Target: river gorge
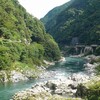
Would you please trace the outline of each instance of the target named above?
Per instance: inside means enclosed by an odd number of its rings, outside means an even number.
[[[16,83],[10,83],[0,84],[0,100],[10,100],[15,93],[26,89],[29,88],[35,84],[36,84],[47,81],[52,80],[61,80],[74,77],[78,75],[81,76],[81,75],[90,76],[90,74],[84,66],[87,62],[84,58],[78,57],[67,57],[66,56],[65,61],[55,63],[55,65],[53,65],[47,68],[47,70],[43,73],[42,73],[38,79],[31,80],[18,82]]]

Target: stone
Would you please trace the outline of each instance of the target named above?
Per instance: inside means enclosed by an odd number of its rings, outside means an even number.
[[[65,57],[61,57],[61,59],[57,62],[65,62],[66,61]]]
[[[81,73],[76,73],[78,74],[74,73],[71,77],[72,80],[78,83],[84,83],[88,81],[89,81],[89,77],[90,78],[88,75]]]
[[[9,82],[8,81],[7,73],[4,71],[0,71],[0,81],[3,83]]]
[[[61,89],[56,89],[54,92],[54,94],[62,95],[63,94],[63,90]]]
[[[69,84],[68,87],[70,87],[72,89],[77,89],[77,84]]]
[[[46,86],[52,90],[55,90],[57,86],[57,84],[56,84],[52,81],[48,81],[46,84]]]
[[[12,72],[11,70],[10,79],[12,82],[18,82],[24,80],[28,80],[28,78],[20,72],[13,70]]]
[[[77,97],[81,97],[81,98],[85,96],[86,96],[86,95],[88,92],[88,90],[84,85],[80,84],[77,86],[77,90],[75,94]]]

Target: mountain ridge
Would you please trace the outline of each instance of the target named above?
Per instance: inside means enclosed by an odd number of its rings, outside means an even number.
[[[63,45],[70,45],[73,38],[77,37],[79,41],[80,44],[89,44],[87,45],[94,44],[100,44],[100,30],[99,32],[100,28],[100,1],[96,0],[74,0],[70,5],[53,19],[51,19],[46,25],[45,23],[46,31],[52,35],[59,44],[60,46]],[[55,21],[56,23],[54,24],[51,22]]]
[[[46,23],[45,27],[49,21],[54,18],[61,12],[69,6],[72,2],[68,2],[64,4],[63,4],[52,9],[42,18],[40,19],[45,25]],[[74,1],[75,0],[73,0],[73,1]]]

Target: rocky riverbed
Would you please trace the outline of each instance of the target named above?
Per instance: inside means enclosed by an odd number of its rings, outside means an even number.
[[[77,82],[75,83],[73,83],[73,81],[69,79],[65,79],[67,80],[58,80],[54,81],[56,80],[51,80],[41,83],[33,85],[31,88],[23,91],[21,91],[17,93],[13,96],[13,100],[30,100],[32,99],[27,99],[30,98],[35,98],[33,99],[32,100],[48,100],[54,96],[57,95],[55,96],[60,95],[58,96],[63,98],[68,97],[73,97],[74,99],[77,88],[77,84],[78,86]],[[38,94],[38,98],[37,96]],[[54,100],[56,100],[55,98]]]
[[[42,82],[43,83],[38,83],[34,85],[29,89],[27,89],[23,91],[21,91],[15,94],[12,98],[12,100],[67,100],[68,98],[72,98],[76,100],[77,99],[75,99],[79,90],[79,88],[78,88],[80,84],[85,84],[96,78],[100,79],[100,78],[95,76],[95,67],[100,63],[90,63],[93,59],[93,57],[96,59],[94,56],[87,56],[89,57],[85,57],[85,59],[89,60],[88,61],[84,66],[86,70],[86,72],[84,73],[81,72],[72,74],[70,76],[66,77],[62,77],[58,79],[54,80],[50,80]],[[41,79],[50,78],[52,74],[52,77],[55,76],[56,72],[55,74],[52,70],[50,73],[47,72],[41,75],[40,77]],[[78,100],[81,100],[81,98],[78,98]]]
[[[58,80],[51,80],[40,83],[38,83],[34,85],[29,89],[27,89],[23,91],[21,91],[15,94],[12,98],[14,98],[11,100],[67,100],[69,98],[73,98],[70,100],[74,100],[72,99],[76,98],[76,97],[78,93],[78,96],[80,96],[78,92],[79,90],[79,88],[78,88],[81,82],[82,85],[82,83],[85,84],[96,78],[96,79],[98,78],[100,81],[100,78],[98,77],[94,77],[94,79],[92,76],[91,80],[89,77],[85,76],[83,77],[85,78],[80,77],[77,75],[78,76],[77,78],[74,74],[72,77],[73,78],[68,79],[70,78]],[[81,100],[81,98],[76,99],[78,100]],[[59,98],[58,99],[54,99],[55,98]],[[52,98],[53,98],[53,99],[49,99]],[[60,99],[61,98],[63,99]]]
[[[49,62],[45,60],[44,61],[46,67],[42,66],[43,65],[39,66],[38,67],[37,65],[35,70],[31,68],[26,69],[22,69],[16,68],[9,70],[1,70],[0,73],[0,83],[4,83],[2,84],[9,82],[13,82],[13,83],[17,82],[24,81],[32,79],[37,78],[41,75],[40,74],[44,72],[48,66],[53,65],[56,63],[54,62]],[[62,61],[62,58],[61,59]]]

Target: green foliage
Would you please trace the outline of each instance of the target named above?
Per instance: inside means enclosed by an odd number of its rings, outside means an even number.
[[[57,44],[49,34],[47,34],[46,37],[46,42],[45,40],[46,43],[44,45],[45,54],[44,54],[46,58],[49,58],[47,59],[51,61],[54,60],[59,60],[61,55],[60,56],[60,51]],[[53,59],[52,60],[52,58],[53,58]]]
[[[33,44],[26,46],[26,47],[22,52],[20,57],[20,61],[26,63],[26,64],[30,64],[32,66],[34,64],[41,64],[41,60],[43,59],[44,51],[44,49],[42,45],[41,44],[33,43]]]
[[[11,60],[10,62],[9,56],[7,52],[8,50],[9,52],[9,48],[8,48],[4,46],[0,46],[0,68],[1,70],[4,66],[5,68],[11,65]]]
[[[99,89],[100,91],[100,82],[98,82],[100,81],[96,82],[88,87],[91,88],[89,89],[95,90]]]
[[[100,46],[96,48],[95,53],[96,55],[100,55]]]
[[[58,45],[55,42],[51,36],[47,36],[45,29],[42,23],[36,18],[27,13],[25,9],[21,6],[17,0],[0,0],[0,69],[9,69],[17,62],[19,62],[21,66],[26,65],[30,67],[37,65],[41,65],[43,61],[43,59],[58,60],[60,57],[60,53]],[[48,54],[49,54],[49,56],[45,55]],[[49,45],[50,45],[51,45],[50,48]],[[54,56],[51,55],[53,54]],[[54,46],[54,50],[53,48]],[[47,49],[49,50],[45,50]]]
[[[74,0],[73,2],[71,1],[69,2],[72,2],[67,8],[61,12],[56,16],[49,21],[49,19],[47,24],[44,23],[46,27],[47,32],[51,34],[60,45],[60,46],[65,45],[70,45],[71,42],[74,37],[77,37],[79,39],[79,43],[82,44],[90,45],[91,44],[100,44],[100,0]],[[51,22],[56,22],[55,24]],[[48,15],[50,14],[49,12]]]
[[[88,97],[87,95],[88,100],[100,100],[100,81],[96,82],[93,84],[89,86],[89,90],[90,88],[89,92]]]
[[[96,68],[97,74],[100,74],[100,66],[99,64]],[[99,60],[99,62],[100,62],[100,61]]]
[[[78,89],[76,93],[76,95],[81,97],[82,98],[86,100],[100,100],[100,81],[95,79],[96,80],[90,80],[92,81],[85,83],[87,84],[80,84],[78,85]]]
[[[48,25],[51,20],[53,19],[64,10],[73,2],[69,2],[67,3],[66,3],[60,6],[56,7],[51,10],[42,18],[40,19],[45,25],[46,27],[46,29]],[[55,24],[56,24],[55,20],[54,20],[50,23]]]

